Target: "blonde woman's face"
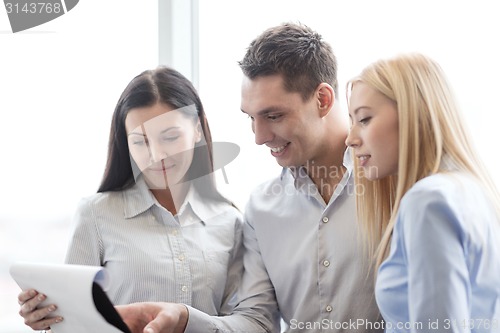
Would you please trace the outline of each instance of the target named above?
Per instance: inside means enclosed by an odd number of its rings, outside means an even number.
[[[349,102],[349,115],[351,122],[351,127],[350,132],[346,140],[346,144],[352,148],[355,156],[358,160],[359,166],[363,169],[365,177],[371,180],[380,179],[397,173],[398,166],[399,144],[399,135],[398,114],[395,102],[364,83],[360,82],[356,82],[352,87],[351,96]]]

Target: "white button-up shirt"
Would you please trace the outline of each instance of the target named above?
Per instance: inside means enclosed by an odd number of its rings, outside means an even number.
[[[324,202],[315,185],[302,169],[295,170],[285,169],[281,176],[258,187],[251,196],[245,212],[244,243],[245,247],[244,262],[245,270],[242,287],[238,293],[240,302],[232,315],[224,318],[209,317],[191,308],[186,332],[259,332],[278,331],[280,316],[288,326],[286,332],[381,332],[380,317],[374,298],[374,278],[368,268],[368,259],[364,257],[359,238],[356,215],[351,156],[346,152],[344,164],[347,170],[328,203]]]
[[[110,299],[115,305],[143,301],[164,301],[184,303],[210,314],[217,315],[230,313],[234,304],[230,301],[241,281],[242,269],[242,217],[239,211],[226,202],[216,202],[203,198],[191,187],[184,203],[176,216],[158,204],[142,179],[138,179],[137,184],[123,191],[99,193],[82,200],[75,216],[75,227],[67,254],[66,263],[102,266],[109,272],[111,283],[107,293]]]

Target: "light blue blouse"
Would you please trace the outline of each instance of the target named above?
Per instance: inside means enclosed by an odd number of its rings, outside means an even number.
[[[141,178],[133,187],[122,191],[99,193],[81,201],[75,216],[75,224],[65,263],[101,266],[105,267],[112,281],[107,293],[114,305],[145,301],[168,301],[188,304],[204,312],[214,315],[226,314],[232,311],[235,292],[240,283],[243,269],[242,256],[242,217],[240,212],[228,203],[211,201],[202,197],[191,187],[184,203],[175,216],[158,204]]]
[[[416,183],[403,197],[394,228],[389,256],[380,266],[376,286],[376,299],[385,321],[386,332],[500,332],[500,222],[489,199],[477,181],[467,174],[454,172],[429,176]]]

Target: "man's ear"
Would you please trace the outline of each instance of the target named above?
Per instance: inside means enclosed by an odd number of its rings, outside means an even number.
[[[322,118],[324,117],[329,113],[333,106],[335,101],[335,94],[333,89],[328,83],[324,83],[319,84],[315,94],[317,101],[318,105],[318,109]]]

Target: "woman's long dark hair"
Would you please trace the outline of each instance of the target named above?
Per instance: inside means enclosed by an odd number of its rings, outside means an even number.
[[[212,140],[210,131],[203,106],[196,90],[188,79],[174,69],[167,67],[158,67],[157,69],[145,71],[133,79],[124,90],[120,97],[113,114],[110,133],[106,166],[103,178],[97,192],[118,191],[131,187],[135,182],[129,150],[125,125],[125,120],[129,111],[134,108],[149,107],[161,102],[175,109],[177,109],[192,105],[196,108],[197,114],[192,114],[188,112],[182,112],[187,116],[199,119],[204,138],[201,142],[196,144],[194,151],[193,161],[185,177],[192,180],[201,195],[214,199],[228,201],[217,191],[213,174],[213,159]],[[192,108],[184,108],[184,110],[192,110]]]

